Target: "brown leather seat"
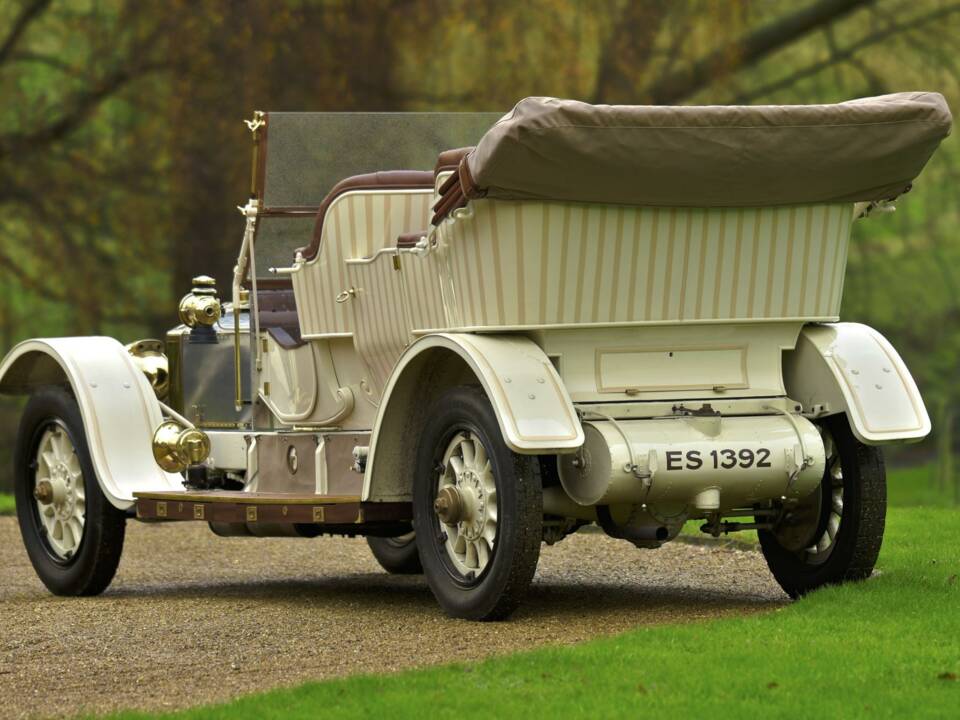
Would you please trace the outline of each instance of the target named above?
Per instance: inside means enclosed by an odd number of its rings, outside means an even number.
[[[311,244],[298,250],[307,261],[316,257],[320,247],[323,224],[327,210],[338,197],[350,191],[383,189],[396,190],[433,188],[434,173],[427,171],[398,170],[400,171],[384,171],[352,176],[338,182],[324,199],[317,213]]]
[[[462,159],[475,148],[472,146],[446,150],[440,153],[435,166],[434,174],[435,176],[443,172],[457,169]]]

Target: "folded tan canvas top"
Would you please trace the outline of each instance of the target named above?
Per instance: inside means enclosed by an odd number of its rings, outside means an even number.
[[[951,127],[951,114],[942,94],[911,91],[824,105],[772,106],[655,106],[597,105],[545,97],[524,98],[483,136],[460,165],[460,183],[465,196],[509,199],[543,199],[662,206],[757,206],[886,200],[905,192]]]

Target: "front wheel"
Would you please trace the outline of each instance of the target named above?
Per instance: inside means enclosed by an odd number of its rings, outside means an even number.
[[[871,575],[881,547],[885,527],[886,497],[885,469],[880,448],[865,445],[855,438],[844,414],[825,418],[821,425],[826,457],[826,469],[820,486],[796,508],[784,516],[776,528],[758,532],[762,552],[774,577],[788,595],[795,598],[824,586],[865,579]]]
[[[16,442],[14,486],[18,519],[25,548],[39,578],[53,594],[65,596],[97,595],[110,584],[120,560],[125,532],[125,514],[111,505],[102,492],[92,467],[79,407],[74,397],[64,389],[51,387],[39,390],[28,401],[22,417]]]
[[[518,606],[536,571],[542,536],[542,490],[538,458],[514,454],[504,442],[494,411],[482,389],[466,386],[449,389],[432,408],[419,443],[414,488],[414,528],[427,582],[444,611],[452,617],[476,620],[503,619]]]

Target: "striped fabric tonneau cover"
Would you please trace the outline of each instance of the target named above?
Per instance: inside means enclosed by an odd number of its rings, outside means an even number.
[[[442,226],[443,239],[449,246],[449,273],[458,324],[464,328],[562,326],[604,323],[647,323],[793,319],[830,320],[838,316],[853,207],[850,203],[754,209],[649,208],[560,203],[477,200],[470,203],[474,215]],[[435,320],[436,313],[421,313],[425,320]]]

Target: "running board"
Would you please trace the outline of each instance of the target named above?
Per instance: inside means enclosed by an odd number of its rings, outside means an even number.
[[[259,523],[257,522],[332,525],[358,525],[383,523],[408,522],[412,520],[412,504],[408,502],[362,502],[358,496],[297,495],[286,493],[245,492],[236,491],[179,491],[175,492],[134,492],[137,519],[153,521],[200,521],[232,523]]]

